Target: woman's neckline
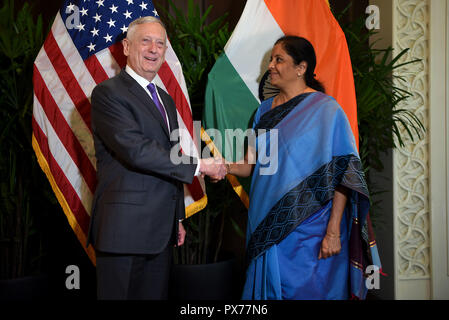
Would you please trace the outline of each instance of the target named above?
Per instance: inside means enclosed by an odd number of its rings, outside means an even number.
[[[309,91],[305,91],[295,96],[294,96],[288,100],[285,101],[285,102],[278,104],[275,106],[274,107],[275,100],[277,96],[274,97],[270,108],[272,110],[287,103],[292,100],[305,94],[309,94],[319,92],[316,90],[311,89],[313,90]]]

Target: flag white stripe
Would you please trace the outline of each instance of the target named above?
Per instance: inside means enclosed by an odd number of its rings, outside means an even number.
[[[228,58],[242,79],[246,84],[251,92],[258,101],[258,88],[260,80],[269,63],[272,46],[277,39],[285,35],[271,14],[264,1],[255,1],[249,0],[235,29],[227,43],[224,50]],[[247,30],[251,30],[250,35]]]
[[[195,202],[193,198],[190,193],[189,189],[188,189],[187,185],[184,184],[184,201],[185,207],[186,207]]]
[[[190,102],[187,88],[183,74],[182,69],[181,63],[179,61],[169,41],[168,43],[168,47],[166,51],[166,55],[165,59],[167,63],[172,71],[181,89],[191,111],[191,106]]]
[[[43,47],[42,48],[35,62],[35,64],[41,75],[49,91],[67,123],[79,141],[84,151],[88,157],[94,168],[96,168],[96,163],[94,147],[92,136],[89,129],[76,108],[74,107],[74,103],[61,82],[56,72]]]
[[[180,133],[180,141],[181,147],[184,153],[192,157],[199,158],[197,146],[194,143],[194,141],[187,128],[182,118],[178,111],[177,117],[178,115],[178,121]]]
[[[92,91],[96,84],[92,76],[88,70],[82,58],[79,53],[66,29],[59,12],[58,12],[51,30],[55,39],[55,40],[65,59],[81,88],[86,96],[86,97],[90,97]]]
[[[58,164],[75,191],[87,213],[90,214],[92,198],[92,194],[78,167],[72,159],[62,142],[60,140],[53,127],[46,116],[44,111],[39,101],[35,95],[34,97],[34,102],[33,115],[36,122],[47,137],[49,149],[53,157]]]
[[[121,69],[120,67],[113,56],[109,48],[106,48],[95,54],[99,62],[102,66],[105,72],[110,79],[119,73]]]
[[[107,48],[95,54],[99,62],[102,66],[109,78],[111,78],[120,73],[121,69],[120,67],[113,56],[109,48]],[[167,90],[165,86],[159,76],[160,75],[156,75],[154,82],[165,91],[167,92]]]

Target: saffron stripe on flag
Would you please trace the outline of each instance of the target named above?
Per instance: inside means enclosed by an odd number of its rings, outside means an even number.
[[[335,98],[345,112],[350,124],[358,146],[357,109],[355,91],[347,88],[354,88],[354,83],[352,66],[345,36],[342,30],[333,15],[326,1],[308,1],[304,2],[292,1],[288,1],[288,6],[284,1],[270,0],[264,0],[269,10],[278,24],[281,28],[284,34],[290,34],[303,37],[310,41],[314,47],[317,58],[317,66],[315,70],[318,79],[324,84],[327,94]]]
[[[225,137],[223,130],[227,128],[234,129],[239,127],[243,130],[252,126],[251,116],[258,105],[258,91],[260,79],[267,69],[272,47],[277,39],[287,34],[303,36],[313,43],[318,42],[327,49],[325,58],[318,62],[318,69],[328,67],[325,71],[316,71],[320,80],[327,76],[329,80],[324,81],[326,92],[338,101],[346,113],[357,141],[358,135],[355,95],[351,63],[344,35],[341,29],[330,11],[326,1],[264,0],[256,0],[247,2],[241,17],[225,48],[225,55],[221,56],[209,74],[204,115],[205,128],[219,128]],[[247,102],[243,90],[240,92],[242,101],[236,101],[235,88],[241,89],[246,87],[257,102],[257,106]],[[228,72],[226,58],[237,75]],[[227,145],[223,151],[226,159],[230,161],[227,149],[231,147]],[[234,115],[235,111],[241,111],[239,118]],[[314,17],[318,11],[322,18]],[[234,189],[240,195],[236,188],[237,184],[233,183]],[[245,184],[245,190],[250,189]],[[230,83],[226,87],[223,83]],[[320,51],[317,55],[320,60]],[[233,88],[232,81],[236,82]],[[277,12],[282,11],[282,15]]]

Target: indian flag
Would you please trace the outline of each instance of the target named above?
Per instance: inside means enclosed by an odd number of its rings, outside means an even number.
[[[323,83],[327,94],[335,98],[345,111],[357,142],[358,137],[355,88],[351,63],[345,36],[333,15],[326,0],[248,0],[240,19],[222,54],[209,74],[203,120],[206,133],[212,129],[218,129],[223,138],[233,130],[252,128],[252,117],[260,103],[259,94],[259,84],[268,67],[272,47],[277,39],[285,35],[295,35],[303,37],[310,41],[315,49],[317,57],[316,78]],[[248,207],[249,180],[240,180],[228,175],[228,179],[244,203]],[[229,139],[227,139],[228,145],[223,144],[222,153],[227,160],[237,161],[243,158],[243,154],[231,146]]]

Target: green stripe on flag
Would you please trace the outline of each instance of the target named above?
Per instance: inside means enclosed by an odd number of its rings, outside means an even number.
[[[260,104],[249,90],[245,83],[232,65],[227,56],[224,53],[217,61],[208,76],[208,82],[206,90],[205,105],[203,119],[205,129],[218,129],[224,139],[226,132],[226,129],[234,130],[237,129],[245,130],[252,127],[253,115]],[[221,151],[227,160],[232,161],[240,160],[243,156],[238,150],[228,150],[225,146]],[[224,147],[224,141],[223,139],[222,144]],[[231,151],[233,155],[231,158]]]
[[[254,114],[259,105],[259,102],[250,91],[240,75],[232,65],[226,54],[222,54],[218,59],[208,76],[208,82],[206,90],[205,105],[203,116],[203,121],[204,127],[216,146],[225,158],[229,161],[237,161],[243,159],[244,155],[244,150],[242,146],[242,141],[230,138],[232,134],[237,135],[236,128],[244,131],[252,127],[252,123]],[[249,178],[245,179],[238,179],[246,191],[249,192]],[[211,129],[218,130],[222,138],[221,142],[212,134]],[[228,139],[224,139],[227,135]]]

